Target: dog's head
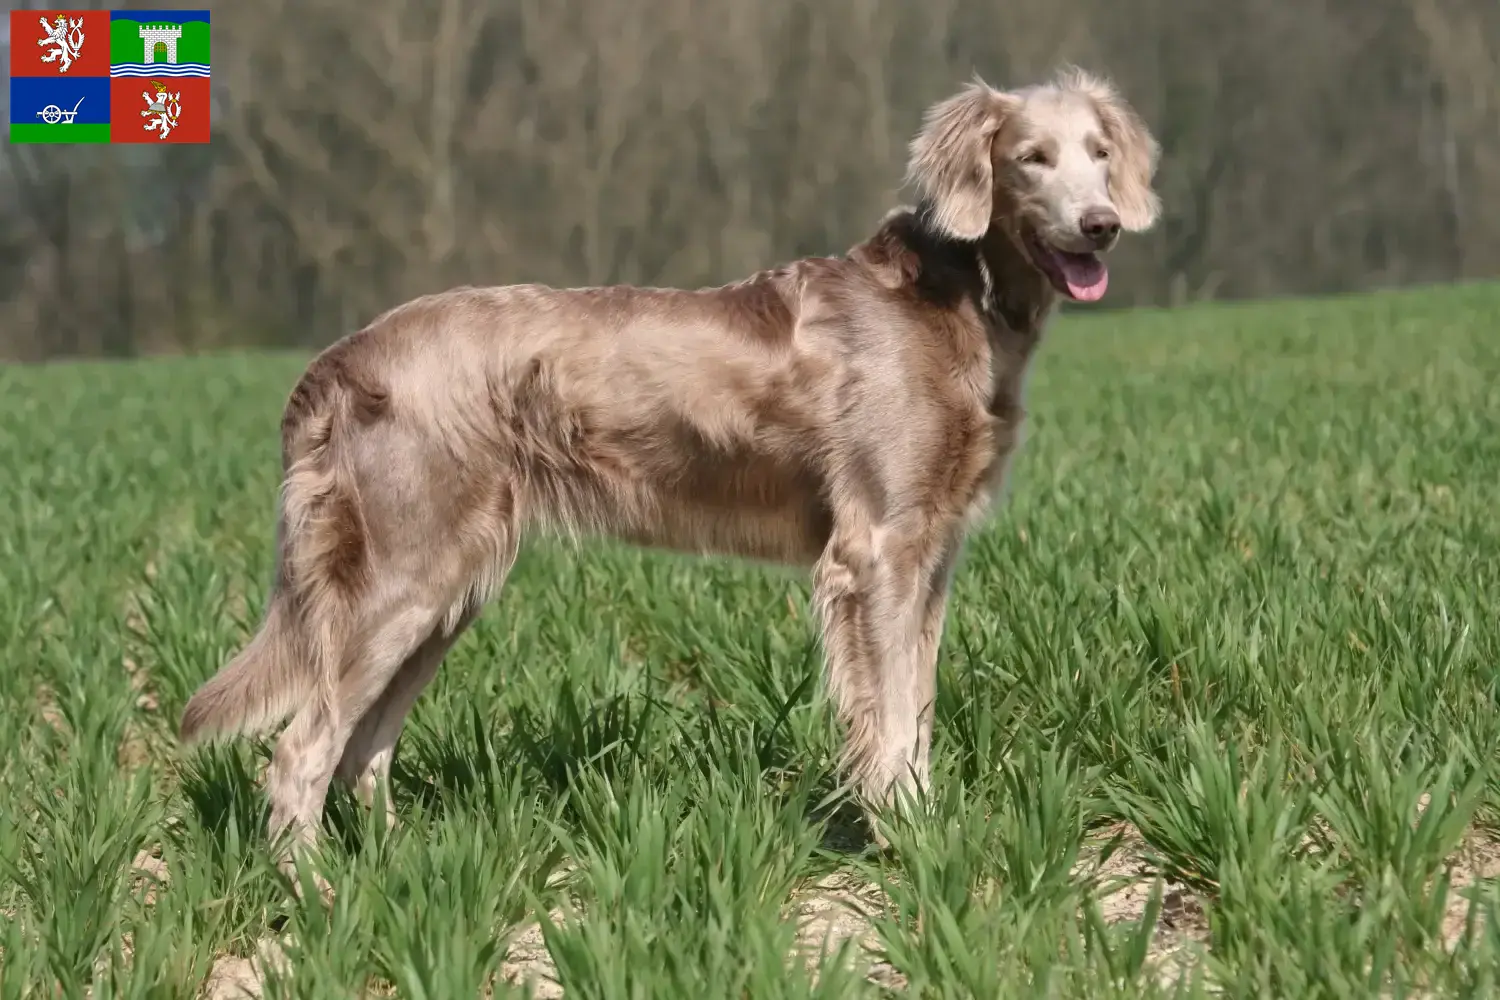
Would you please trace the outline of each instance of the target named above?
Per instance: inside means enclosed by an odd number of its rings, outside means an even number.
[[[1096,301],[1107,287],[1107,269],[1100,256],[1116,244],[1120,231],[1144,231],[1156,221],[1161,205],[1151,186],[1160,147],[1136,113],[1107,81],[1070,69],[1048,84],[1003,92],[978,81],[927,111],[922,128],[911,144],[908,176],[920,193],[929,220],[940,232],[957,240],[974,241],[997,228],[1017,244],[1029,262],[1062,294],[1077,300]]]

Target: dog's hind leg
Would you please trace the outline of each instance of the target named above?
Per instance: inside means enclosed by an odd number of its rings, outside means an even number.
[[[419,649],[440,623],[442,608],[417,605],[393,606],[393,602],[369,603],[356,618],[364,627],[341,649],[333,652],[339,665],[333,677],[296,713],[276,744],[266,787],[271,804],[270,833],[273,839],[290,828],[293,848],[314,842],[329,784],[353,730],[381,694],[403,663]]]
[[[406,659],[373,706],[360,719],[343,751],[336,773],[337,777],[351,788],[358,800],[367,808],[374,808],[378,789],[383,794],[387,825],[394,825],[396,819],[389,786],[389,773],[396,745],[406,718],[421,693],[434,678],[444,657],[475,617],[473,612],[464,614],[452,632],[438,631],[431,635]]]
[[[520,532],[511,490],[499,488],[495,495],[508,498],[502,503],[489,505],[484,514],[468,518],[470,550],[479,553],[478,564],[484,568],[447,612],[438,628],[411,653],[356,725],[343,751],[336,772],[366,807],[374,807],[377,787],[384,790],[387,823],[394,824],[395,816],[387,783],[396,745],[406,718],[419,696],[435,676],[445,655],[477,616],[485,602],[499,594],[518,554]]]
[[[288,520],[286,543],[290,579],[296,584],[314,685],[275,747],[267,784],[272,839],[292,833],[291,851],[315,841],[328,787],[362,721],[375,709],[405,666],[415,660],[413,676],[391,691],[392,725],[377,712],[361,744],[382,733],[392,743],[405,712],[468,616],[478,609],[510,565],[516,540],[513,494],[504,476],[479,478],[483,488],[461,481],[448,462],[435,459],[428,437],[396,422],[371,421],[356,427],[334,425],[333,444],[292,468],[285,491]]]
[[[289,828],[293,837],[281,859],[281,869],[290,876],[295,868],[290,853],[315,841],[328,789],[336,772],[352,778],[362,799],[373,803],[376,784],[386,779],[395,743],[408,710],[437,670],[444,655],[476,614],[486,587],[435,587],[432,583],[398,575],[385,579],[377,590],[385,599],[367,601],[358,616],[357,637],[344,649],[336,683],[302,708],[282,735],[274,751],[268,788],[272,808],[269,826],[273,839]],[[329,884],[319,876],[317,883],[326,892]],[[424,599],[442,593],[443,600]],[[392,816],[387,794],[387,817]]]

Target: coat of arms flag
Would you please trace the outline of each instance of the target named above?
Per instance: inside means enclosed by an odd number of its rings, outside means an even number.
[[[210,12],[206,10],[30,10],[11,10],[11,89],[10,140],[15,143],[208,143],[211,137]]]

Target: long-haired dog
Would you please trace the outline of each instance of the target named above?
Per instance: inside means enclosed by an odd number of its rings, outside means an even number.
[[[721,287],[694,290],[630,287],[466,287],[413,299],[325,349],[293,388],[281,425],[284,472],[277,529],[277,572],[264,621],[251,643],[190,699],[180,724],[183,741],[260,729],[292,715],[274,750],[268,781],[272,835],[290,827],[302,843],[313,839],[335,773],[368,802],[387,774],[403,720],[449,648],[501,587],[527,533],[611,536],[644,545],[809,566],[830,689],[847,730],[846,769],[871,807],[927,782],[937,654],[952,577],[964,540],[996,496],[1022,430],[1024,375],[1057,300],[1099,300],[1109,277],[1102,257],[1122,232],[1149,229],[1160,211],[1152,185],[1159,145],[1109,83],[1073,69],[1042,85],[1005,92],[976,81],[930,109],[910,148],[909,178],[920,196],[915,207],[893,210],[870,238],[840,257],[802,259]]]

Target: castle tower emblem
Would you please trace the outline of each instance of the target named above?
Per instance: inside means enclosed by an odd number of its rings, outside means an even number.
[[[139,27],[139,34],[144,43],[144,63],[148,65],[165,64],[176,65],[178,61],[177,46],[182,34],[182,26],[178,24],[147,24]]]

